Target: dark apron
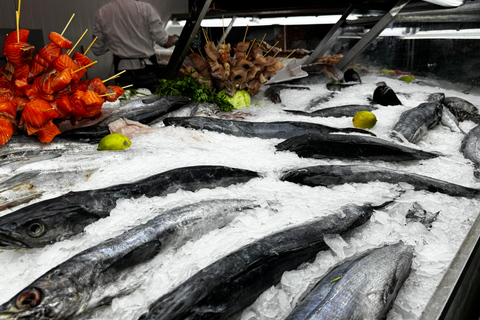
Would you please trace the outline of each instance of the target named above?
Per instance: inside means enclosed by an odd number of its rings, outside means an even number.
[[[122,87],[128,85],[133,84],[133,88],[147,88],[153,93],[155,92],[158,85],[159,66],[155,56],[151,56],[149,59],[153,65],[146,65],[144,69],[128,70],[120,75],[120,77],[114,80]],[[113,59],[115,74],[119,73],[120,71],[118,67],[120,60],[127,60],[130,58],[123,58],[113,55]]]

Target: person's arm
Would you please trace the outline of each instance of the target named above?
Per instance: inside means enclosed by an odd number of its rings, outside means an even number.
[[[107,43],[107,39],[105,35],[102,30],[102,23],[101,19],[98,14],[96,15],[94,26],[92,42],[95,37],[98,37],[96,41],[94,43],[91,48],[91,51],[97,56],[105,54],[108,50]]]
[[[149,21],[149,31],[152,38],[157,44],[163,47],[168,48],[176,44],[178,40],[178,35],[169,36],[163,27],[163,23],[159,15],[153,7],[149,4],[148,14],[149,16],[147,21]]]

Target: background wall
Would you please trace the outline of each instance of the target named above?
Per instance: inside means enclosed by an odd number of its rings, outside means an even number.
[[[63,35],[75,44],[87,28],[87,32],[74,50],[82,52],[81,47],[86,51],[92,40],[93,29],[95,14],[100,7],[109,2],[109,0],[83,0],[79,1],[69,0],[22,0],[20,11],[20,28],[27,29],[37,29],[42,31],[43,44],[49,43],[48,36],[51,31],[61,33],[74,12],[75,16]],[[159,13],[165,24],[172,14],[183,14],[188,13],[188,0],[142,0],[151,4]],[[86,55],[94,61],[98,61],[93,68],[89,69],[88,74],[88,78],[99,77],[104,80],[113,74],[111,54],[106,54],[98,57],[89,51]],[[18,0],[0,0],[0,29],[14,30],[16,27],[15,12],[18,7]],[[4,33],[0,38],[4,39]],[[3,40],[1,46],[3,49]]]

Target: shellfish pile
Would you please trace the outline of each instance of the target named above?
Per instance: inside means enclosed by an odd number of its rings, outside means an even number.
[[[225,89],[225,93],[230,96],[234,96],[236,90],[247,90],[250,95],[256,94],[262,86],[278,71],[284,68],[282,61],[276,59],[275,56],[268,55],[269,52],[265,53],[260,42],[254,40],[252,41],[245,41],[237,43],[232,51],[231,44],[219,44],[217,49],[213,41],[207,41],[204,47],[206,58],[197,53],[193,53],[188,56],[195,67],[189,66],[184,70],[185,74],[197,78],[201,81],[208,84],[210,88],[216,87],[216,89],[221,90]]]

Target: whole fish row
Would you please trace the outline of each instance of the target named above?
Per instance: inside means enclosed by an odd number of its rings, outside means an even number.
[[[82,232],[86,226],[102,218],[107,217],[116,205],[118,199],[161,196],[174,192],[180,189],[191,191],[207,188],[223,187],[248,181],[253,178],[259,177],[258,173],[252,171],[222,166],[193,166],[173,169],[135,182],[112,186],[101,189],[71,192],[61,196],[32,204],[0,217],[0,249],[10,249],[40,247],[59,241],[67,239]]]
[[[124,274],[131,272],[134,267],[152,259],[168,248],[177,248],[189,240],[196,240],[211,230],[225,226],[241,213],[259,206],[250,200],[234,199],[219,199],[205,201],[153,214],[154,218],[119,235],[81,252],[47,272],[21,291],[8,302],[0,306],[0,319],[64,319],[84,313],[109,302],[114,298],[133,290],[130,288],[122,288],[111,291],[106,288]]]

